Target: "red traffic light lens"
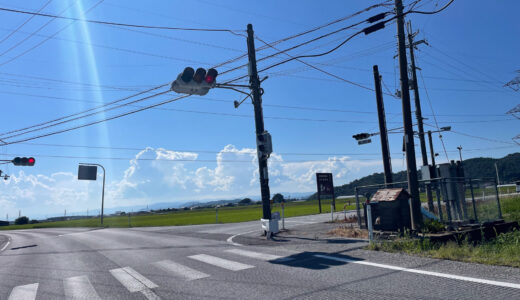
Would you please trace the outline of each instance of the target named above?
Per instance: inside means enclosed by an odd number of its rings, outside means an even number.
[[[206,76],[206,70],[202,68],[198,68],[195,73],[193,77],[193,80],[197,83],[201,83],[204,79]]]
[[[195,73],[194,69],[190,67],[186,67],[183,72],[181,76],[182,81],[186,82],[186,83],[190,82],[193,77],[194,73]]]
[[[35,159],[33,157],[29,157],[27,162],[28,166],[33,166],[35,163]]]
[[[210,69],[209,69],[206,75],[205,80],[207,83],[212,84],[214,83],[218,74],[217,70],[212,68]]]

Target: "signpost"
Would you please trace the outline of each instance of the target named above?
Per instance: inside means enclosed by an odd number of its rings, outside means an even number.
[[[332,195],[331,210],[331,215],[335,209],[335,199],[332,173],[316,173],[316,178],[318,194],[319,208],[319,212],[322,213],[321,202],[321,196],[324,195]]]
[[[105,169],[102,165],[98,164],[91,164],[81,163],[78,167],[78,180],[94,180],[94,182],[97,178],[97,166],[101,167],[103,170],[103,175],[102,198],[101,209],[100,218],[101,226],[103,226],[104,204],[104,198],[105,180],[106,174]]]

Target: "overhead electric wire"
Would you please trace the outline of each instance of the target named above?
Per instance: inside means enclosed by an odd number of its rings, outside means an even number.
[[[43,126],[60,121],[86,113],[95,110],[111,105],[124,101],[143,94],[162,88],[169,84],[164,84],[157,86],[140,92],[108,103],[98,106],[76,113],[64,116],[48,121],[30,126],[21,129],[13,130],[8,132],[0,133],[0,136],[5,136],[5,135],[27,130],[30,129]]]
[[[51,19],[49,20],[34,31],[32,32],[24,38],[7,49],[1,53],[0,52],[0,56],[2,56],[8,53],[22,44],[31,38],[55,20],[56,19]],[[59,12],[60,15],[64,13],[76,4],[72,2],[64,9]],[[13,33],[19,30],[19,27],[12,32]],[[30,17],[34,17],[34,14],[33,16]]]
[[[289,58],[293,58],[299,62],[304,64],[309,67],[325,74],[342,81],[368,90],[374,91],[374,89],[355,82],[346,79],[336,75],[317,67],[311,64],[300,59],[296,58],[285,52],[284,54],[288,56]],[[280,51],[280,50],[264,41],[259,37],[257,35],[255,38],[266,45],[274,49],[275,50]]]
[[[129,115],[146,110],[162,105],[176,101],[191,96],[189,95],[185,95],[175,98],[171,99],[147,106],[141,108],[103,119],[78,126],[68,128],[40,135],[22,139],[21,140],[11,141],[6,142],[3,146],[11,144],[19,143],[50,136],[70,131],[90,126]]]
[[[345,21],[361,14],[367,12],[371,10],[385,5],[383,1],[383,3],[375,4],[367,8],[352,14],[335,20],[302,32],[298,33],[271,43],[272,45],[276,45],[283,42],[314,32],[329,26]],[[223,63],[231,63],[236,61],[247,56],[247,53],[243,54],[243,55],[225,62]],[[258,48],[255,50],[258,52],[268,48],[267,46],[262,46]],[[219,65],[215,66],[219,68]],[[384,2],[389,2],[388,0]]]
[[[413,10],[413,9],[406,12],[406,14],[409,13],[427,14],[429,15],[438,13],[444,10],[450,6],[454,1],[455,0],[449,0],[449,2],[445,5],[439,9],[434,11],[424,12],[426,11],[417,11]]]
[[[24,135],[29,133],[38,131],[64,124],[95,115],[106,112],[140,102],[168,93],[170,90],[165,91],[161,92],[131,101],[132,102],[125,103],[115,106],[99,111],[80,116],[65,120],[45,126],[40,126],[40,127],[24,131],[25,132],[13,134],[5,137],[4,134],[0,134],[3,140],[9,139],[18,136]]]
[[[419,71],[422,81],[423,84],[422,85],[424,88],[427,98],[430,109],[434,118],[435,123],[439,136],[439,138],[441,142],[447,161],[449,161],[448,153],[447,153],[445,144],[443,139],[442,138],[442,134],[440,131],[440,129],[437,118],[435,114],[431,100],[427,88],[426,90],[426,85],[423,77],[421,69],[419,69]]]
[[[15,9],[5,8],[0,7],[0,11],[4,11],[8,12],[24,14],[51,18],[68,20],[99,24],[106,25],[110,25],[126,27],[140,28],[153,29],[170,30],[191,31],[216,32],[228,32],[233,34],[243,36],[242,34],[238,34],[237,32],[244,32],[245,30],[216,29],[204,28],[195,28],[175,27],[163,26],[147,25],[133,24],[104,21],[62,16],[44,13],[34,12]]]
[[[15,34],[23,27],[35,17],[34,14],[27,19],[20,25],[1,40],[0,39],[0,44],[1,44]],[[43,10],[52,0],[48,0],[44,5],[39,8],[37,12],[39,12]]]
[[[75,23],[72,22],[62,28],[47,38],[41,41],[33,46],[29,48],[17,55],[1,63],[0,62],[0,66],[3,66],[21,57],[40,46],[66,29],[70,27],[70,26]],[[97,2],[87,10],[86,9],[85,14],[96,8],[99,4],[100,4],[105,0],[101,0]]]

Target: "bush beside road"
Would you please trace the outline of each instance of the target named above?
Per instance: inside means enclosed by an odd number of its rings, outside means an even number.
[[[520,231],[515,230],[507,233],[501,234],[495,239],[474,244],[463,241],[460,243],[450,242],[446,244],[433,243],[428,239],[414,239],[407,237],[388,242],[380,242],[372,243],[368,248],[372,250],[391,252],[399,252],[428,257],[486,264],[520,267],[520,257],[518,254],[520,251]],[[505,221],[515,221],[520,222],[520,197],[501,198],[502,211]],[[493,203],[490,203],[489,207],[495,207]]]

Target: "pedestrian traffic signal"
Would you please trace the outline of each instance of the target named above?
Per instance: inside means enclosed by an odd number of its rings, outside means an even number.
[[[212,68],[207,71],[203,68],[199,68],[195,71],[192,67],[188,67],[180,74],[179,74],[176,80],[172,82],[171,87],[172,90],[178,93],[188,94],[205,95],[209,92],[209,89],[215,87],[216,82],[216,78],[218,74],[217,70]]]
[[[31,157],[15,157],[12,161],[13,164],[17,166],[34,166],[35,162],[35,158]]]

